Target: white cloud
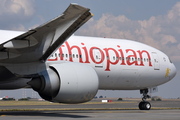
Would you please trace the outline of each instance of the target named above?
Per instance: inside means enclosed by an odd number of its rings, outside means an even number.
[[[39,26],[39,24],[36,24],[34,25],[28,28],[30,29],[28,30],[33,29]]]
[[[173,58],[174,61],[179,61],[180,59],[180,29],[180,2],[177,2],[172,8],[172,9],[168,11],[166,15],[153,16],[148,20],[142,20],[134,21],[129,19],[125,16],[124,15],[114,16],[111,14],[103,14],[101,18],[98,20],[91,20],[83,27],[76,34],[83,35],[91,36],[104,37],[117,38],[134,40],[148,44],[152,46],[161,50]]]
[[[29,22],[31,20],[35,13],[35,5],[34,0],[1,0],[0,9],[0,29],[9,29],[24,30],[23,25],[22,27],[22,23]]]
[[[16,31],[27,31],[23,25],[20,24],[16,26],[11,26],[11,28],[9,29]]]
[[[18,15],[20,14],[24,16],[31,16],[33,15],[35,11],[34,0],[1,0],[0,9],[0,15],[4,15],[4,14],[8,15],[12,15],[14,14]]]

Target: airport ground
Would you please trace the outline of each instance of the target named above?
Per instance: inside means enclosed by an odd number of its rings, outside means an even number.
[[[119,101],[113,100],[113,102],[109,103],[102,103],[101,100],[94,100],[90,102],[82,104],[72,104],[68,105],[66,104],[52,103],[44,101],[0,101],[0,120],[17,120],[23,119],[28,120],[34,119],[41,120],[47,120],[45,119],[57,120],[61,119],[66,120],[75,118],[85,120],[139,120],[151,119],[162,120],[179,120],[180,118],[180,100],[178,99],[168,99],[160,101],[150,101],[152,105],[152,109],[148,111],[142,111],[138,109],[138,104],[140,101],[140,99],[124,99],[123,101]]]

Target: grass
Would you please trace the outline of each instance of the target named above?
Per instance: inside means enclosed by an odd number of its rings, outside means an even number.
[[[23,105],[53,105],[51,104],[55,105],[59,105],[59,103],[51,103],[47,101],[0,101],[0,106],[10,106]]]
[[[66,104],[58,103],[51,103],[47,101],[0,101],[0,106],[9,106],[24,105],[64,105]],[[124,103],[136,103],[136,101],[114,101],[116,102],[109,103],[95,102],[91,102],[81,103],[84,104],[109,104]]]

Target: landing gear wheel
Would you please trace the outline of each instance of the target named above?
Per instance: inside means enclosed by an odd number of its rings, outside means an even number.
[[[142,110],[143,110],[143,106],[144,102],[143,101],[139,103],[139,109]]]
[[[143,94],[142,100],[139,104],[139,109],[142,110],[150,110],[151,108],[151,104],[145,100],[148,98],[151,98],[151,96],[146,93],[148,93],[148,89],[141,89],[140,92],[140,94]]]
[[[144,107],[145,105],[145,110],[150,110],[151,108],[151,104],[149,102],[145,102]]]
[[[150,103],[146,101],[143,101],[139,103],[139,109],[142,110],[150,110],[151,108],[151,104]]]

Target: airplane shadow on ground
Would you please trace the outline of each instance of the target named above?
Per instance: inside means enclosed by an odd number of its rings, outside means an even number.
[[[16,111],[11,112],[7,111],[9,112],[0,112],[0,116],[4,116],[2,115],[9,116],[36,116],[51,117],[60,117],[75,118],[87,118],[90,116],[78,115],[74,115],[69,112],[58,112],[56,111],[52,112],[54,111],[48,112],[50,111],[43,111],[45,112],[41,111],[20,111],[16,112]]]

